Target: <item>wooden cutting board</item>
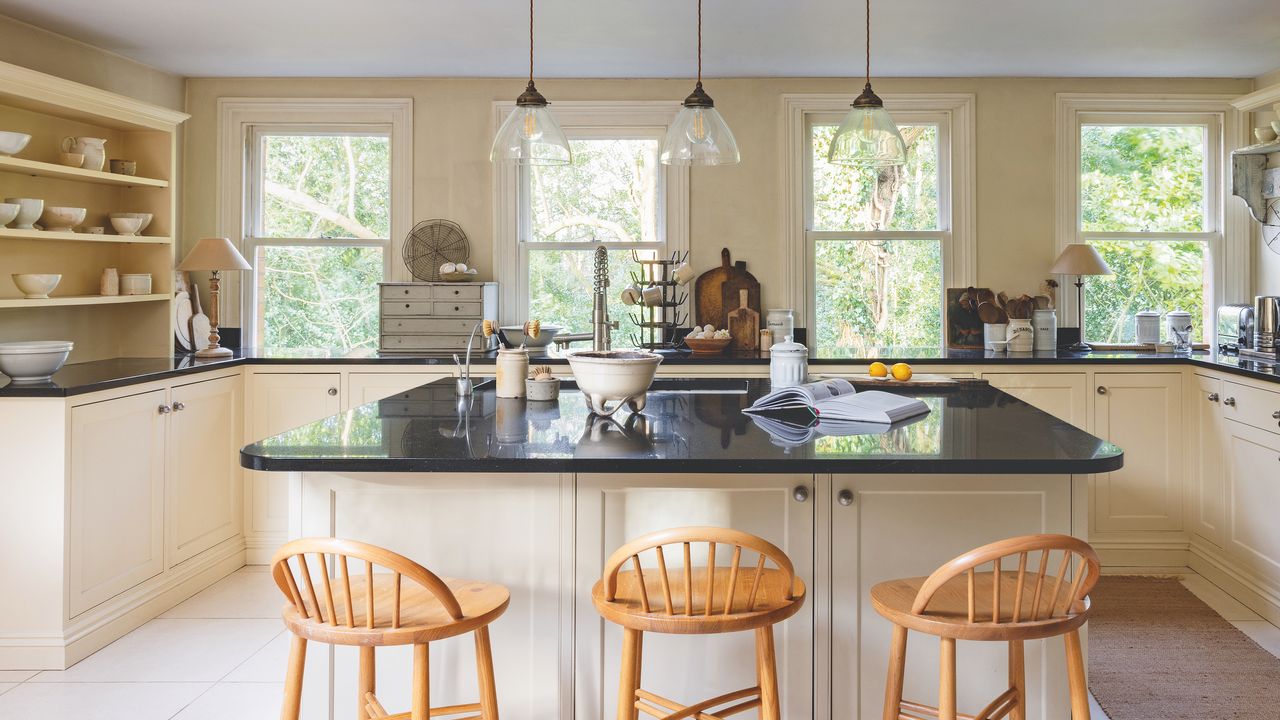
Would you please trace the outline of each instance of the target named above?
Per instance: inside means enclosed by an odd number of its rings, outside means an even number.
[[[734,263],[729,272],[729,276],[722,287],[722,304],[726,311],[741,307],[740,292],[745,289],[748,293],[746,306],[755,312],[757,316],[757,332],[759,328],[758,322],[761,316],[760,284],[753,275],[746,270],[746,262],[741,260]]]
[[[750,351],[758,349],[759,343],[760,316],[758,311],[752,309],[748,306],[749,298],[749,290],[745,288],[740,288],[737,307],[729,312],[727,316],[727,328],[733,341],[733,346],[740,350]]]
[[[712,269],[701,274],[695,281],[695,318],[698,326],[713,325],[717,330],[725,327],[727,309],[723,297],[723,284],[729,280],[732,269],[729,249],[723,248],[721,254],[721,266]]]

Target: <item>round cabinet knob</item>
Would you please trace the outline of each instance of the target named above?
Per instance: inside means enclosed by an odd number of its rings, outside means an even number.
[[[335,387],[329,387],[326,393],[330,396],[338,396],[338,389]]]
[[[1222,401],[1224,405],[1230,407],[1236,407],[1236,401],[1234,397],[1229,397]]]
[[[1219,402],[1219,393],[1210,393],[1206,398],[1211,402]]]
[[[454,312],[458,312],[460,311],[460,307],[459,306],[455,306],[454,310],[456,311]]]
[[[793,490],[793,498],[798,502],[804,502],[808,500],[810,495],[810,491],[808,487],[803,485],[798,485]]]
[[[179,401],[175,401],[172,405],[172,409],[175,411],[181,411],[185,409],[185,404]]]
[[[410,304],[406,303],[404,307],[407,309],[411,307]]]
[[[409,289],[405,289],[404,292],[405,295],[409,295],[410,293]]]
[[[1096,389],[1097,394],[1102,395],[1107,395],[1107,390],[1105,386],[1098,386]]]
[[[162,404],[157,409],[159,414],[167,414],[171,412],[170,406]]]
[[[460,291],[456,289],[453,291],[455,295],[459,295],[460,293]]]
[[[853,503],[854,497],[852,492],[847,489],[842,489],[837,495],[837,502],[843,506],[849,506]]]
[[[1280,420],[1280,410],[1276,410],[1278,411],[1273,412],[1271,416],[1274,419]]]

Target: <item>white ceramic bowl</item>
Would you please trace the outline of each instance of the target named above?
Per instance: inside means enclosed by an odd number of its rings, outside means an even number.
[[[46,206],[41,216],[41,223],[46,231],[57,232],[71,232],[73,228],[84,220],[87,212],[85,208],[57,206]]]
[[[50,341],[38,342],[29,342],[8,342],[0,343],[0,372],[8,376],[14,384],[47,382],[63,366],[74,344],[68,341]]]
[[[598,415],[610,416],[625,404],[637,412],[642,411],[646,403],[645,393],[651,384],[662,358],[655,353],[637,349],[604,351],[580,350],[568,354],[567,358],[578,386],[586,398],[590,409]],[[604,404],[610,401],[620,401],[611,411]]]
[[[142,221],[140,218],[126,217],[111,217],[110,221],[117,234],[123,236],[132,236],[137,235],[142,225]]]
[[[137,231],[138,235],[144,232],[151,222],[153,218],[153,214],[144,212],[140,213],[127,212],[123,213],[111,213],[108,218],[132,218],[140,220],[140,225]]]
[[[530,348],[549,346],[556,335],[564,329],[559,325],[542,325],[538,337],[527,337],[523,331],[522,326],[503,326],[499,328],[505,338],[512,347],[523,345]]]
[[[23,150],[27,146],[32,136],[28,134],[8,131],[0,131],[0,155],[7,156],[13,155]]]
[[[51,291],[57,287],[61,278],[61,274],[12,274],[11,276],[15,284],[27,299],[46,299]]]
[[[123,274],[119,276],[120,290],[120,295],[144,295],[151,294],[152,288],[152,276],[148,273],[142,274]]]
[[[28,198],[12,198],[5,198],[5,203],[19,204],[20,208],[13,222],[13,229],[33,229],[34,222],[40,218],[44,208],[44,199]]]
[[[6,226],[16,218],[21,207],[18,203],[0,203],[0,227]]]

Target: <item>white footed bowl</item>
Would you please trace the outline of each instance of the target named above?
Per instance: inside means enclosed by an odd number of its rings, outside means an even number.
[[[46,299],[51,291],[55,289],[61,280],[61,274],[12,274],[11,276],[15,284],[27,299]]]
[[[499,328],[509,343],[516,347],[523,345],[531,348],[549,346],[556,335],[563,329],[560,325],[541,325],[539,336],[535,338],[526,336],[522,326],[503,326]]]
[[[69,232],[85,219],[87,212],[85,208],[54,206],[46,206],[41,216],[41,223],[47,231]]]
[[[13,229],[33,229],[34,222],[40,218],[44,208],[44,199],[28,198],[5,198],[5,204],[18,204],[20,208],[13,222]]]
[[[142,221],[140,218],[126,217],[111,217],[110,221],[117,234],[123,236],[132,236],[137,235],[142,225]]]
[[[6,226],[16,218],[21,207],[18,203],[0,203],[0,227]]]
[[[111,213],[108,218],[129,218],[138,219],[141,223],[136,233],[140,234],[146,230],[153,218],[153,213],[148,213],[142,212],[138,213],[128,212]]]
[[[0,343],[0,372],[8,376],[14,384],[48,382],[53,374],[62,367],[73,347],[73,343],[68,341],[48,341],[10,342]]]
[[[625,404],[637,412],[642,411],[646,403],[645,393],[651,384],[662,358],[655,353],[637,349],[604,351],[579,350],[568,354],[567,358],[578,386],[586,398],[592,411],[599,415],[610,416]],[[620,401],[612,410],[605,408],[608,401]]]
[[[28,134],[8,131],[0,131],[0,155],[7,156],[13,155],[23,150],[27,146],[32,136]]]

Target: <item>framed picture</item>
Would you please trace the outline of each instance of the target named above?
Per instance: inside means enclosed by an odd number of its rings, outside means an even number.
[[[983,331],[983,324],[977,313],[977,292],[983,289],[971,288],[947,288],[946,293],[946,303],[945,320],[947,349],[967,349],[980,350],[984,348]]]

